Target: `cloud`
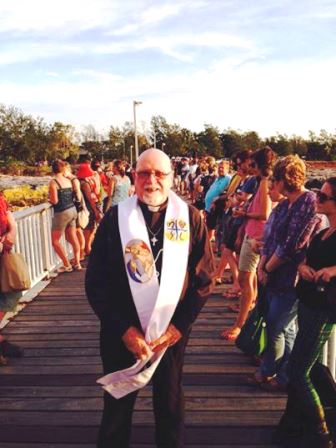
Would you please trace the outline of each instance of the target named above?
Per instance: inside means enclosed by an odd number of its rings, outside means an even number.
[[[176,17],[189,10],[195,13],[195,11],[208,5],[208,2],[200,0],[198,1],[181,1],[167,2],[164,4],[146,7],[145,7],[143,11],[126,18],[125,19],[129,21],[131,18],[131,23],[128,23],[117,29],[106,34],[118,36],[130,35],[148,27],[150,25],[158,25],[162,22],[173,17]]]
[[[35,86],[20,84],[0,83],[1,100],[7,104],[21,105],[25,112],[43,116],[50,121],[65,121],[79,126],[86,123],[92,123],[99,129],[107,129],[111,124],[120,125],[127,121],[132,121],[132,100],[137,99],[144,103],[138,108],[139,120],[149,122],[152,115],[164,115],[169,122],[175,122],[192,130],[200,130],[205,122],[214,124],[222,130],[229,127],[245,130],[255,130],[263,136],[271,135],[279,132],[306,136],[309,129],[317,131],[322,128],[333,131],[335,127],[332,110],[332,106],[336,101],[336,93],[333,88],[336,71],[336,59],[317,64],[312,60],[284,64],[279,62],[266,65],[262,61],[240,64],[240,59],[226,59],[206,69],[195,70],[193,74],[139,76],[135,74],[132,78],[121,78],[105,72],[100,73],[86,72],[87,78],[72,83],[51,79],[43,85]],[[317,86],[316,79],[320,79]]]
[[[87,42],[84,44],[74,42],[58,41],[43,42],[39,41],[28,43],[25,41],[15,44],[11,44],[5,49],[0,52],[0,65],[6,65],[46,59],[51,59],[62,56],[75,55],[99,55],[118,54],[134,52],[154,50],[178,60],[186,62],[191,62],[194,58],[194,50],[205,48],[211,48],[217,51],[223,48],[248,49],[256,51],[253,42],[240,36],[217,32],[205,32],[196,34],[186,33],[175,35],[171,34],[165,35],[153,35],[143,36],[142,39],[132,39],[116,41],[105,43]]]
[[[169,0],[158,2],[151,0],[60,0],[56,3],[43,0],[13,0],[0,2],[0,35],[1,39],[0,60],[0,101],[22,108],[25,112],[43,116],[50,121],[60,120],[79,125],[90,122],[102,128],[132,120],[132,100],[138,99],[144,102],[139,109],[139,120],[149,121],[152,115],[162,114],[171,122],[177,122],[194,130],[200,130],[205,121],[223,128],[255,129],[264,135],[278,131],[304,133],[309,129],[334,128],[332,106],[336,101],[334,82],[336,73],[335,60],[331,57],[333,37],[325,21],[336,17],[336,7],[331,0],[321,0],[317,2],[278,0],[262,0],[253,3],[240,0]],[[310,20],[314,25],[314,36],[309,30]],[[146,70],[147,62],[152,71]]]
[[[49,34],[57,30],[61,29],[66,33],[75,33],[80,30],[91,29],[100,26],[105,26],[116,20],[118,4],[107,0],[95,0],[94,2],[90,0],[59,0],[56,2],[40,0],[12,0],[9,2],[0,2],[0,28],[2,32],[12,31],[25,33],[29,32],[33,32]]]

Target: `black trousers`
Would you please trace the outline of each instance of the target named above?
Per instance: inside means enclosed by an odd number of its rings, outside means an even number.
[[[184,398],[182,384],[182,374],[184,354],[189,335],[186,335],[176,344],[168,349],[159,364],[152,378],[153,396],[153,405],[155,421],[155,440],[158,448],[184,448]],[[138,392],[134,392],[118,400],[106,392],[104,396],[104,407],[97,448],[127,448],[130,446],[132,415],[135,402]]]

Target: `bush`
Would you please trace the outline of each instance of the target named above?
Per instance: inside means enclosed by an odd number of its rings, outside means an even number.
[[[44,203],[48,201],[48,186],[45,186],[34,188],[28,185],[3,190],[3,194],[7,201],[10,205],[13,210],[30,207]]]
[[[23,162],[17,162],[13,161],[6,164],[3,164],[1,167],[1,172],[2,174],[13,175],[22,175],[25,165]]]

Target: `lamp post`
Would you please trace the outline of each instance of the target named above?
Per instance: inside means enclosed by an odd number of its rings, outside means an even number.
[[[133,108],[134,122],[134,126],[135,144],[135,160],[137,160],[139,155],[138,142],[137,130],[136,117],[136,107],[137,105],[141,105],[143,103],[140,101],[135,101],[134,99],[133,104]]]
[[[133,161],[133,145],[131,145],[130,148],[130,164],[132,167]]]

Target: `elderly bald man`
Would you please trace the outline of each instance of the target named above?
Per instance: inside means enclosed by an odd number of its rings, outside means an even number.
[[[205,227],[198,210],[182,201],[171,189],[173,177],[170,161],[166,154],[156,149],[148,149],[139,156],[135,176],[135,195],[110,209],[100,224],[95,238],[86,273],[86,290],[89,302],[101,321],[101,355],[105,376],[98,380],[105,390],[103,415],[98,440],[98,448],[129,448],[133,407],[139,390],[152,381],[156,445],[160,448],[179,448],[184,446],[184,405],[182,385],[182,372],[184,353],[192,325],[211,291],[214,262]]]

